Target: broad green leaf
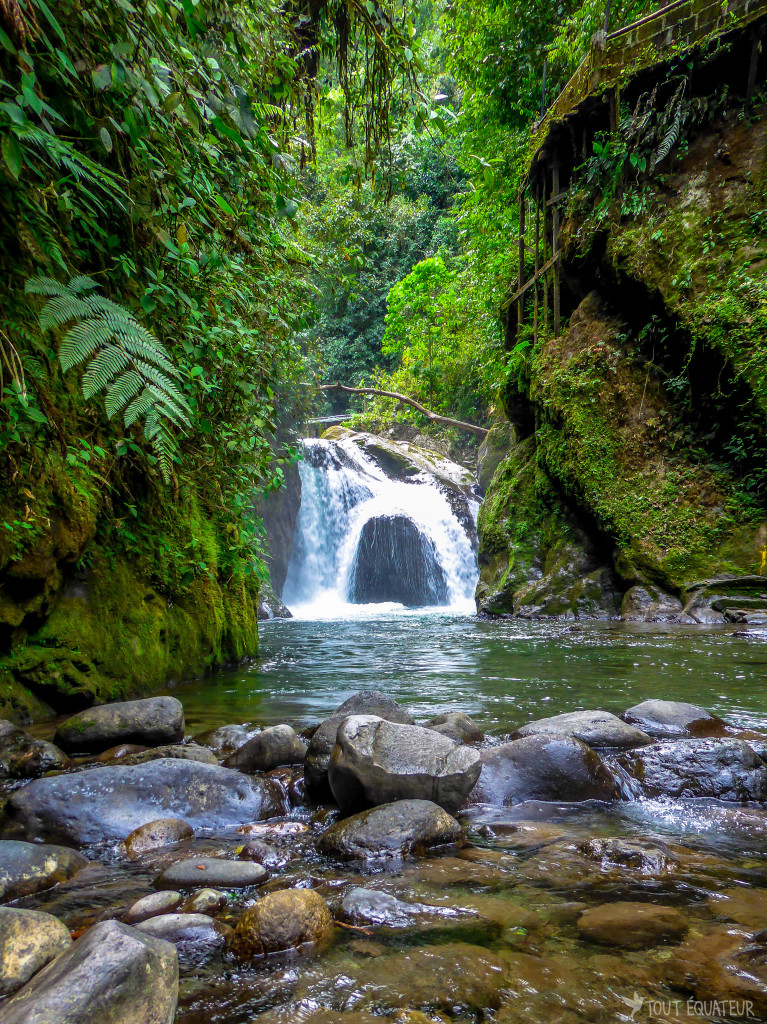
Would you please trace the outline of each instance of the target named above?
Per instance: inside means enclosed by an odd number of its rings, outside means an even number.
[[[102,144],[107,153],[111,153],[113,149],[113,142],[110,134],[106,128],[102,127],[99,133]]]
[[[10,133],[3,136],[1,146],[2,152],[5,162],[14,178],[18,180],[23,166],[23,156],[20,144],[15,135]]]
[[[234,210],[224,197],[219,194],[214,194],[212,197],[214,201],[222,211],[232,216],[237,216]]]

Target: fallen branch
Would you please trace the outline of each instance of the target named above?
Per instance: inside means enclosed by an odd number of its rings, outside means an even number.
[[[357,394],[370,394],[383,397],[393,398],[414,408],[422,414],[431,422],[439,422],[458,429],[468,431],[483,439],[488,433],[488,429],[480,426],[443,416],[428,409],[412,398],[398,393],[369,387],[356,388],[343,385],[339,383],[321,385],[320,390],[338,390],[346,393]]]

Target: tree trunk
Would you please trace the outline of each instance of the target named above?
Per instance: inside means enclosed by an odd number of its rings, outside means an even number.
[[[369,387],[357,388],[345,386],[340,383],[321,385],[320,390],[337,390],[352,394],[369,394],[392,398],[411,406],[421,413],[431,422],[439,422],[458,429],[468,431],[481,438],[485,437],[488,433],[488,429],[480,426],[440,415],[428,409],[414,399],[398,393]]]

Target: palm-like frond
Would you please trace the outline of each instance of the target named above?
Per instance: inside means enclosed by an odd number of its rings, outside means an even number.
[[[82,364],[87,364],[82,381],[83,396],[89,399],[101,393],[105,394],[105,410],[109,419],[121,412],[126,429],[143,418],[145,437],[154,448],[163,477],[169,481],[178,445],[171,426],[182,429],[190,423],[191,409],[175,381],[180,379],[179,371],[158,339],[137,320],[130,310],[94,292],[97,283],[82,275],[74,278],[66,285],[44,276],[27,281],[26,294],[44,296],[47,300],[38,314],[41,327],[45,330],[70,325],[59,346],[59,361],[65,371]]]

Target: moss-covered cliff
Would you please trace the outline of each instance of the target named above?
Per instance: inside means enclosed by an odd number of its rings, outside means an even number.
[[[562,274],[574,312],[559,337],[539,341],[506,397],[507,410],[523,435],[496,472],[481,514],[479,609],[492,613],[615,617],[622,593],[624,618],[737,619],[767,603],[767,579],[762,579],[767,541],[767,107],[734,106],[690,134],[656,174],[637,178],[623,174],[619,187],[596,192],[574,174],[560,236],[563,251]]]

